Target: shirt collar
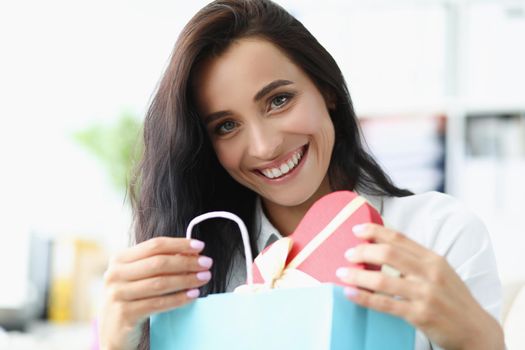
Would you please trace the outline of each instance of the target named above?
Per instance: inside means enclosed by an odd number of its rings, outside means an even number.
[[[259,195],[256,200],[256,220],[260,229],[257,241],[257,246],[259,253],[267,246],[272,243],[276,240],[283,238],[282,236],[269,220],[265,214],[262,205]]]

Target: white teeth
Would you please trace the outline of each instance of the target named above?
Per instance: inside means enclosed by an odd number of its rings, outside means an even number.
[[[298,164],[301,159],[303,155],[303,150],[302,149],[297,152],[287,161],[282,164],[278,167],[261,170],[262,174],[271,179],[279,177],[291,171]]]
[[[265,176],[269,178],[274,178],[273,172],[271,170],[267,169],[266,169],[262,171]]]

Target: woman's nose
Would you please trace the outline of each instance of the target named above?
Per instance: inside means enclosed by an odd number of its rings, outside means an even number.
[[[283,142],[283,137],[281,133],[273,127],[262,122],[252,126],[248,138],[249,147],[248,148],[250,156],[265,160],[270,160],[279,156]]]

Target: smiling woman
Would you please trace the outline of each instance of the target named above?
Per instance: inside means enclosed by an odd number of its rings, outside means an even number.
[[[205,212],[218,210],[232,212],[241,217],[250,231],[250,245],[256,254],[275,239],[292,233],[310,206],[322,196],[337,190],[352,190],[366,197],[381,214],[388,226],[355,227],[355,234],[377,243],[359,246],[344,255],[349,262],[392,266],[401,271],[403,278],[394,278],[377,271],[357,270],[344,265],[336,272],[341,281],[355,287],[345,289],[348,298],[361,305],[402,317],[418,329],[416,349],[445,348],[497,349],[504,345],[501,329],[496,320],[500,304],[500,285],[488,234],[479,220],[450,197],[436,193],[415,194],[396,187],[363,147],[357,121],[346,84],[339,68],[332,57],[299,21],[273,2],[264,0],[220,0],[211,3],[196,14],[182,31],[147,115],[144,128],[144,156],[132,189],[134,207],[136,244],[114,257],[106,273],[106,296],[100,319],[101,344],[107,349],[148,348],[148,318],[151,314],[184,305],[200,295],[229,291],[243,282],[241,241],[234,223],[209,220],[193,230],[196,240],[184,240],[185,229],[192,218]]]
[[[331,190],[327,174],[334,144],[334,126],[330,117],[328,103],[335,109],[335,101],[327,101],[311,79],[279,49],[269,41],[259,38],[247,37],[234,42],[219,57],[206,61],[198,67],[193,90],[200,115],[204,116],[212,145],[220,163],[230,176],[240,184],[256,193],[260,196],[269,215],[273,218],[278,214],[289,218],[278,227],[284,234],[290,234],[302,217],[302,211]]]

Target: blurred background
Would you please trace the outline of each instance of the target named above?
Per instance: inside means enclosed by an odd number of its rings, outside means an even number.
[[[143,117],[179,32],[192,15],[209,1],[152,0],[148,1],[0,0],[0,159],[3,164],[0,178],[0,349],[90,349],[96,311],[101,298],[103,273],[109,256],[129,244],[131,216],[125,189],[129,171],[141,147],[137,142]],[[525,323],[525,292],[521,288],[525,279],[525,227],[522,223],[525,207],[525,1],[481,0],[361,0],[347,1],[277,0],[303,23],[335,57],[344,73],[370,149],[398,185],[418,192],[437,190],[456,196],[482,218],[491,234],[505,292],[503,315],[509,349],[525,349],[520,327]]]

